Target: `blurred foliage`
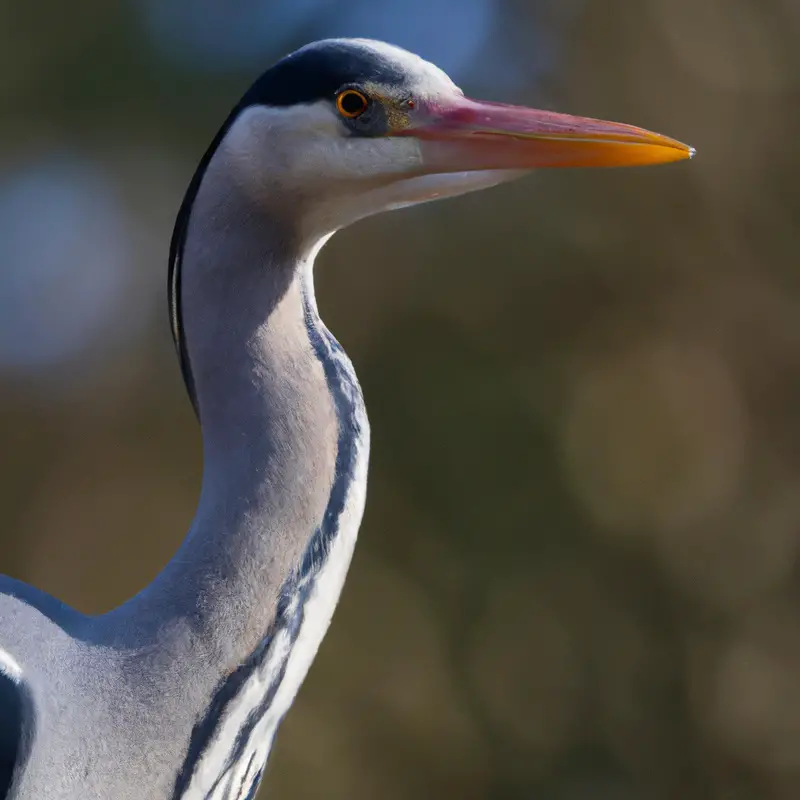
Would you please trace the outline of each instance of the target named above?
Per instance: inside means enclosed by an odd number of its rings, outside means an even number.
[[[694,144],[700,155],[691,163],[647,170],[550,172],[499,190],[370,220],[334,238],[317,265],[318,297],[326,321],[349,351],[363,382],[374,431],[370,495],[357,555],[330,634],[280,735],[262,795],[290,798],[514,798],[648,800],[675,798],[794,799],[800,791],[800,273],[797,221],[800,217],[800,5],[794,0],[622,0],[581,4],[496,0],[490,28],[460,83],[470,92],[645,125]],[[54,0],[0,5],[0,101],[3,121],[0,179],[61,149],[92,161],[110,177],[132,252],[123,287],[89,344],[69,358],[27,370],[0,368],[0,497],[4,511],[0,556],[3,571],[37,584],[85,611],[102,611],[122,601],[151,579],[175,550],[192,516],[200,472],[199,436],[171,352],[163,296],[169,228],[194,164],[253,71],[178,63],[153,42],[138,5],[87,0],[67,11]],[[342,4],[331,3],[280,38],[280,5],[262,65],[306,40],[326,36]],[[70,287],[90,286],[77,248],[63,267]],[[11,270],[25,274],[25,250],[0,268],[0,308]],[[558,62],[547,71],[530,41],[558,43]],[[460,35],[457,7],[450,20],[438,20],[443,38]],[[58,330],[57,301],[35,324]],[[29,239],[49,236],[33,219]],[[139,319],[128,337],[114,334]]]

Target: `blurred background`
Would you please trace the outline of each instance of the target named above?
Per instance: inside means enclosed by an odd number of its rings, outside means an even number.
[[[168,331],[165,286],[168,241],[177,207],[198,159],[235,101],[261,69],[308,40],[334,35],[372,35],[406,47],[441,65],[471,95],[632,122],[690,142],[700,155],[692,162],[642,170],[546,171],[515,185],[369,220],[333,239],[317,263],[318,300],[324,317],[352,357],[362,380],[373,427],[372,483],[360,542],[333,627],[279,737],[261,796],[288,798],[627,800],[718,798],[779,800],[800,797],[800,259],[797,252],[800,211],[800,4],[795,0],[476,0],[292,0],[105,0],[10,2],[0,4],[0,462],[0,568],[93,613],[116,606],[148,582],[174,552],[193,515],[201,468],[198,429],[182,386]],[[379,268],[356,254],[381,252]]]

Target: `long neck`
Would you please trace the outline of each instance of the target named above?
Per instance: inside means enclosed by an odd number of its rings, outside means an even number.
[[[259,218],[245,215],[227,225],[218,216],[196,214],[185,252],[183,287],[184,329],[202,429],[204,457],[203,483],[196,520],[168,575],[162,577],[170,593],[180,586],[182,606],[201,623],[205,636],[216,640],[216,632],[223,632],[219,645],[237,661],[265,635],[265,624],[275,617],[281,589],[297,567],[325,513],[335,475],[338,432],[337,413],[321,362],[312,344],[312,328],[320,324],[315,314],[306,314],[311,267],[296,263]],[[203,245],[206,238],[213,242],[213,248]],[[203,236],[193,233],[203,224]]]
[[[173,560],[150,587],[127,605],[132,617],[126,627],[139,637],[191,644],[191,656],[220,675],[273,658],[273,693],[283,684],[284,705],[291,701],[326,629],[344,579],[363,508],[369,430],[352,365],[317,316],[311,272],[315,247],[304,247],[279,234],[276,226],[226,174],[225,164],[213,159],[209,166],[194,205],[183,257],[182,294],[184,332],[198,405],[204,447],[204,473],[198,510],[189,534]]]

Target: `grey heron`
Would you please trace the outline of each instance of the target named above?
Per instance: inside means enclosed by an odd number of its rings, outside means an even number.
[[[345,579],[365,503],[370,426],[352,363],[318,316],[311,273],[317,252],[334,231],[377,212],[490,187],[547,166],[611,166],[666,162],[691,157],[692,149],[672,139],[627,125],[467,99],[439,68],[399,48],[371,40],[329,40],[305,46],[268,69],[235,106],[201,161],[180,207],[171,246],[169,276],[170,317],[183,375],[202,430],[204,469],[196,516],[177,554],[149,586],[118,608],[100,616],[85,616],[33,587],[7,577],[0,578],[0,797],[26,800],[253,799],[279,724],[295,697],[327,629]]]

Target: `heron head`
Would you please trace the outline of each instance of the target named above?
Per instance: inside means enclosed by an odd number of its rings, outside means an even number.
[[[690,158],[694,150],[679,142],[634,126],[468,99],[441,69],[406,51],[374,40],[341,40],[317,42],[288,56],[264,73],[245,95],[232,116],[219,145],[237,182],[274,213],[289,212],[317,234],[329,233],[360,218],[385,210],[465,193],[510,180],[530,170],[541,167],[642,165]]]

